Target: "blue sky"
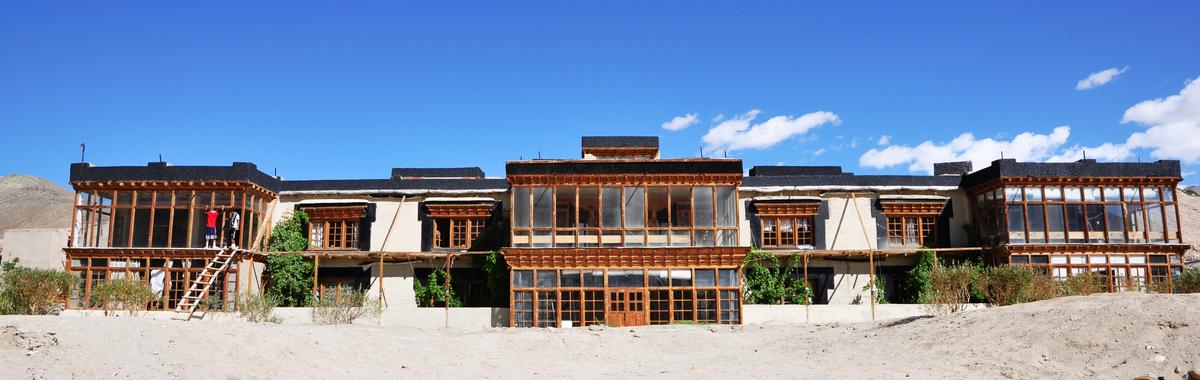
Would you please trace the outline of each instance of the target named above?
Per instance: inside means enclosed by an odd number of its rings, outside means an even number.
[[[142,165],[159,157],[181,166],[249,161],[288,178],[383,178],[396,166],[481,166],[490,176],[502,176],[504,160],[537,157],[578,157],[580,135],[660,135],[666,157],[696,156],[701,150],[743,158],[747,165],[840,165],[856,173],[924,173],[930,161],[948,159],[991,160],[1000,154],[1021,159],[1070,159],[1087,149],[1090,158],[1127,160],[1182,159],[1188,175],[1200,168],[1200,85],[1186,86],[1200,75],[1200,2],[1031,2],[1015,7],[975,2],[882,3],[713,2],[527,2],[407,4],[396,2],[273,2],[198,4],[150,2],[11,2],[0,2],[0,173],[32,173],[64,184],[81,142],[88,145],[87,160],[100,165]],[[663,129],[663,123],[693,113],[695,123],[675,132]],[[1108,69],[1117,74],[1079,90],[1081,80]]]

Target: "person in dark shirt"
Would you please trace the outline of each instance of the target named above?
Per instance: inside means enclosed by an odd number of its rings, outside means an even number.
[[[240,214],[235,210],[231,210],[228,215],[227,220],[227,238],[229,245],[232,249],[237,249],[239,241],[238,242],[241,221],[240,218]]]

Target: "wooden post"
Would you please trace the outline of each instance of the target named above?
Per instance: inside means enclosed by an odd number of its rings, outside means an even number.
[[[379,287],[379,291],[380,307],[386,307],[386,298],[384,294],[383,280],[384,262],[383,254],[380,253],[378,269],[378,273],[377,286]]]
[[[318,282],[319,262],[320,257],[319,254],[314,255],[314,267],[312,295],[314,297],[318,296]]]
[[[803,272],[805,285],[808,290],[809,295],[805,298],[806,322],[807,324],[809,321],[810,306],[812,301],[813,290],[809,281],[808,270],[808,266],[809,258],[807,254],[804,255]]]
[[[445,291],[444,304],[445,310],[444,323],[444,327],[449,328],[449,316],[450,294],[450,280],[451,276],[450,273],[453,261],[455,257],[453,254],[448,254],[446,262],[445,284],[444,293]]]
[[[858,206],[857,205],[855,193],[851,192],[851,200],[853,205],[866,243],[868,247],[869,269],[869,283],[872,321],[876,321],[876,298],[875,273],[873,256],[874,250],[871,246],[871,242],[867,233],[867,231]]]

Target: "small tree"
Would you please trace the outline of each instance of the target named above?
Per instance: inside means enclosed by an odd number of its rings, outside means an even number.
[[[751,250],[744,259],[743,299],[747,304],[778,304],[782,303],[807,304],[812,294],[811,290],[806,282],[801,278],[797,278],[793,275],[792,266],[783,264],[778,256],[770,253],[757,250]],[[797,256],[793,256],[787,261],[791,263],[800,260]]]
[[[103,308],[105,315],[111,310],[128,310],[130,315],[134,315],[143,310],[149,303],[157,298],[150,286],[145,282],[126,279],[112,279],[94,286],[91,292],[91,301]]]
[[[0,276],[0,312],[19,314],[25,313],[37,315],[55,312],[58,305],[66,300],[80,279],[73,274],[60,270],[36,269],[20,266],[15,260],[2,264],[3,272]]]
[[[1173,277],[1172,283],[1175,293],[1200,293],[1200,268],[1190,268]]]
[[[306,306],[312,297],[313,275],[313,264],[294,252],[306,250],[309,243],[303,232],[303,228],[308,222],[308,215],[302,211],[297,211],[289,217],[280,222],[272,231],[268,244],[268,249],[273,252],[287,252],[267,256],[266,276],[269,280],[265,295],[279,305],[288,307],[301,306]]]

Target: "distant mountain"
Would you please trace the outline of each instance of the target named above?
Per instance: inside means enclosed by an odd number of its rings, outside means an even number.
[[[34,228],[69,228],[74,192],[43,178],[28,175],[14,174],[0,177],[0,232],[9,229]]]

